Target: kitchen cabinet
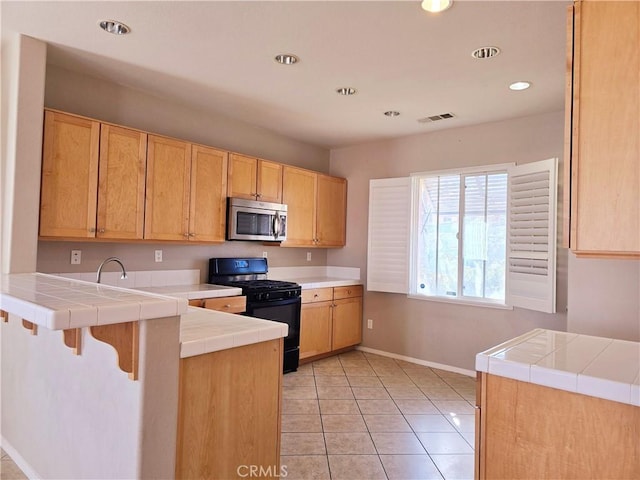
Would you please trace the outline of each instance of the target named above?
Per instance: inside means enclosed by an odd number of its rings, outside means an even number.
[[[146,181],[145,239],[220,242],[224,241],[226,188],[224,188],[226,176],[227,152],[159,136],[149,135],[148,142],[147,176]]]
[[[477,387],[476,428],[476,479],[587,478],[627,479],[640,477],[640,447],[637,439],[640,434],[640,407],[485,373],[479,371]]]
[[[275,203],[282,203],[282,164],[239,154],[233,153],[229,155],[228,188],[228,196]]]
[[[143,239],[145,177],[147,137],[144,132],[103,123],[82,117],[46,110],[45,116],[40,221],[40,236],[47,237],[90,238],[113,239]]]
[[[175,479],[241,478],[249,475],[249,468],[261,468],[270,478],[280,476],[280,422],[281,408],[283,345],[282,339],[268,341],[180,359],[178,421]]]
[[[563,246],[569,247],[579,256],[610,257],[640,257],[640,65],[640,2],[613,1],[609,2],[584,0],[570,7],[568,21],[568,65],[566,94],[564,232]]]
[[[300,338],[300,359],[306,359],[341,350],[356,345],[362,341],[362,286],[356,285],[343,287],[323,288],[303,290],[302,295]]]
[[[283,173],[283,203],[288,204],[287,231],[287,239],[281,246],[298,247],[340,247],[346,244],[346,179],[326,175],[296,167],[284,166]]]
[[[231,313],[242,313],[246,311],[246,296],[232,296],[230,297],[225,297],[189,300],[189,305],[192,306]]]

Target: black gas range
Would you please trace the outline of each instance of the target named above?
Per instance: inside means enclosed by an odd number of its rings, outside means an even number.
[[[299,344],[301,297],[301,286],[292,282],[267,280],[268,263],[266,258],[211,258],[209,262],[209,283],[237,287],[242,289],[242,294],[246,296],[246,311],[244,315],[288,324],[288,335],[284,339],[284,351],[283,372],[297,371],[299,360]]]

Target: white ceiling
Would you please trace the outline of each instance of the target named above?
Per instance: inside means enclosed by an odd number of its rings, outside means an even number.
[[[564,94],[566,1],[456,1],[450,9],[438,15],[422,11],[419,1],[345,1],[55,2],[13,2],[1,0],[2,33],[18,32],[49,42],[48,63],[80,71],[244,121],[305,142],[330,148],[563,109]],[[113,36],[98,29],[99,20],[116,19],[129,25],[133,31],[127,36]],[[498,46],[503,52],[492,59],[476,60],[470,56],[475,47]],[[273,59],[277,53],[295,53],[302,61],[290,67],[277,64]],[[456,118],[430,124],[417,123],[417,119],[452,111]],[[511,92],[507,85],[518,80],[529,80],[533,87],[523,92]],[[336,87],[355,87],[359,92],[350,98],[335,94]],[[382,113],[388,110],[398,110],[402,115],[391,119]]]

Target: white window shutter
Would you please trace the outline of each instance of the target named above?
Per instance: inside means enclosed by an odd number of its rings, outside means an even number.
[[[408,293],[409,269],[409,257],[411,209],[411,177],[401,178],[377,179],[370,180],[369,199],[367,274],[367,290],[396,293]]]
[[[515,166],[509,169],[508,176],[509,180],[508,191],[509,211],[507,249],[507,275],[508,303],[513,306],[551,313],[555,313],[556,295],[556,226],[557,158]]]

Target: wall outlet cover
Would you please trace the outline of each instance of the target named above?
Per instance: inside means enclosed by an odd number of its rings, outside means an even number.
[[[155,262],[162,262],[163,260],[163,251],[161,250],[155,250]]]
[[[77,264],[77,265],[81,264],[81,250],[72,250],[71,253],[71,258],[70,263],[73,264]]]

